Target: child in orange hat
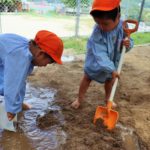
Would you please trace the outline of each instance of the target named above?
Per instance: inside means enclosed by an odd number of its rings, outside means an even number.
[[[131,49],[133,47],[133,43],[132,39],[126,40],[127,41],[122,40],[125,36],[122,26],[123,21],[121,20],[120,19],[120,0],[94,0],[92,7],[92,9],[90,13],[96,23],[92,34],[89,39],[87,43],[87,51],[85,63],[84,68],[84,75],[81,82],[79,90],[78,97],[71,105],[72,107],[76,109],[80,106],[83,101],[86,92],[92,80],[94,80],[100,83],[104,83],[105,95],[105,102],[107,103],[108,100],[111,92],[112,86],[115,80],[115,79],[119,77],[119,75],[117,72],[118,63],[121,55],[120,48],[122,44],[123,43],[127,49],[127,51]],[[116,106],[115,102],[112,106]]]
[[[61,58],[63,50],[63,44],[61,39],[55,34],[49,31],[44,30],[40,30],[36,35],[34,40],[29,40],[19,35],[13,34],[0,34],[0,51],[1,49],[0,58],[0,95],[4,96],[5,103],[5,107],[7,114],[9,120],[11,121],[18,112],[22,111],[22,109],[30,109],[30,105],[23,103],[23,101],[25,94],[26,81],[27,77],[32,71],[34,66],[45,66],[49,64],[55,63],[62,64]]]

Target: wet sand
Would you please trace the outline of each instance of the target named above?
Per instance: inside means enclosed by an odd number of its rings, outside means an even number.
[[[25,102],[30,104],[32,106],[32,110],[24,111],[18,114],[18,121],[16,125],[17,129],[17,133],[4,130],[0,130],[0,150],[45,150],[47,149],[52,150],[59,149],[61,144],[63,144],[66,142],[66,138],[67,136],[65,132],[62,128],[62,126],[64,123],[64,117],[59,106],[54,104],[54,97],[56,93],[56,90],[51,88],[45,88],[33,87],[28,83],[27,85],[25,98]]]
[[[133,149],[147,150],[150,149],[150,111],[149,113],[150,104],[150,46],[144,46],[142,47],[137,47],[133,48],[130,52],[126,54],[121,76],[114,100],[118,104],[118,108],[115,110],[119,112],[120,117],[118,122],[123,128],[116,128],[111,132],[109,132],[102,127],[93,125],[93,119],[95,111],[97,106],[103,104],[104,94],[103,85],[102,85],[93,81],[87,93],[83,105],[77,110],[72,109],[70,105],[75,99],[77,96],[79,86],[83,72],[84,56],[80,57],[77,57],[77,60],[73,62],[65,62],[62,66],[56,65],[50,65],[46,68],[40,68],[35,71],[34,75],[29,78],[29,81],[35,86],[52,87],[58,90],[55,102],[62,108],[62,112],[65,118],[66,123],[63,127],[68,135],[66,144],[62,146],[62,149],[67,150],[92,150],[111,150],[109,149],[117,150],[128,149],[128,145],[132,145]],[[134,130],[132,134],[128,133],[125,138],[121,137],[124,132],[124,128],[125,128]]]
[[[150,150],[150,110],[149,112],[150,104],[150,46],[145,46],[143,47],[136,47],[132,49],[132,51],[126,54],[121,76],[114,100],[119,107],[115,110],[119,112],[119,119],[115,129],[110,132],[99,123],[95,126],[93,123],[93,119],[95,111],[98,105],[102,105],[104,97],[104,92],[103,85],[93,81],[86,95],[85,100],[82,106],[77,110],[72,109],[70,105],[75,99],[77,96],[79,85],[83,74],[84,56],[75,56],[76,60],[72,62],[66,62],[62,65],[50,65],[45,68],[36,68],[32,75],[28,78],[28,82],[35,88],[53,88],[57,91],[54,97],[54,102],[47,105],[51,106],[55,105],[61,108],[61,113],[64,117],[64,121],[62,124],[58,116],[53,118],[53,114],[57,114],[57,111],[52,111],[47,109],[46,113],[40,118],[35,122],[37,123],[36,128],[41,130],[45,130],[47,136],[51,133],[46,131],[47,127],[48,129],[55,126],[53,124],[57,124],[66,135],[66,141],[54,150],[106,150]],[[34,147],[34,143],[30,142],[30,136],[26,136],[26,135],[23,131],[22,133],[24,137],[23,140],[28,146],[27,150],[34,149],[38,149],[38,147]],[[4,139],[0,141],[0,146],[5,150],[11,150],[8,148],[4,148],[8,144],[4,138],[5,136],[0,134],[0,139]],[[39,150],[50,150],[52,147],[40,147]],[[38,134],[35,133],[35,137],[32,133],[32,137],[39,139]],[[16,150],[23,150],[19,146]],[[48,119],[51,122],[47,122]],[[11,137],[8,132],[7,134]],[[47,137],[45,136],[43,139]]]

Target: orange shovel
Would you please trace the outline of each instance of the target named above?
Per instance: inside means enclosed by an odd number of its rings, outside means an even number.
[[[115,93],[118,82],[118,78],[116,78],[112,88],[109,100],[106,107],[100,106],[97,107],[94,118],[94,124],[96,124],[96,122],[99,118],[100,119],[103,121],[104,126],[106,126],[108,130],[112,130],[115,126],[119,117],[119,113],[116,111],[112,109],[113,98],[114,98]],[[126,38],[129,38],[131,33],[135,32],[136,30],[137,32],[138,26],[138,22],[135,20],[127,20],[123,22],[123,28],[128,37]],[[123,51],[122,49],[121,57],[119,63],[117,71],[119,75],[120,74],[123,62],[125,51],[126,53],[126,49],[124,45],[123,47]],[[128,24],[126,23],[135,24],[135,27],[131,29],[127,28],[128,26]]]

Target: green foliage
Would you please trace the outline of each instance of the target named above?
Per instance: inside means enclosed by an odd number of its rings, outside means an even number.
[[[21,2],[21,0],[0,0],[0,3],[12,3]]]
[[[74,8],[77,6],[77,0],[62,0],[62,1],[65,5],[69,7]],[[84,5],[85,7],[89,6],[89,5],[91,1],[92,0],[81,0],[81,5]]]
[[[150,4],[149,0],[145,0],[145,6],[143,7],[147,8],[150,8]]]
[[[7,7],[8,10],[6,11],[10,12],[14,12],[17,8],[19,3],[21,3],[21,0],[1,0],[0,3],[0,12],[4,12]]]
[[[141,4],[143,0],[122,0],[121,3],[121,13],[123,17],[124,15],[127,20],[127,18],[130,19],[138,19],[141,7]],[[150,3],[148,1],[150,0],[145,0],[145,1],[142,17],[142,21],[146,21],[145,20],[145,18],[144,18],[147,13],[150,12]],[[146,18],[147,21],[149,19],[147,18]],[[150,22],[150,19],[149,20]]]
[[[146,23],[148,23],[149,22],[150,24],[150,9],[144,9],[142,17],[142,20]]]
[[[86,51],[86,45],[88,38],[89,37],[83,37],[85,38],[81,37],[79,38],[75,38],[71,37],[73,38],[64,38],[63,40],[65,49],[67,49],[76,54],[84,54]],[[148,33],[136,33],[132,34],[132,36],[130,37],[132,37],[134,41],[134,45],[140,45],[148,43],[150,43],[150,32],[146,32]]]

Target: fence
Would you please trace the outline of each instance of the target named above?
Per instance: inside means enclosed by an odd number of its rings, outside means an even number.
[[[33,38],[35,34],[38,30],[44,29],[49,30],[57,34],[62,37],[81,36],[89,36],[92,31],[93,26],[94,22],[92,18],[89,14],[91,7],[92,0],[0,0],[0,29],[2,33],[14,33],[18,34],[23,35],[29,38]],[[150,31],[150,5],[149,0],[122,0],[121,8],[122,14],[122,19],[128,18],[139,19],[141,7],[144,1],[145,3],[143,11],[143,15],[141,16],[140,31]]]

